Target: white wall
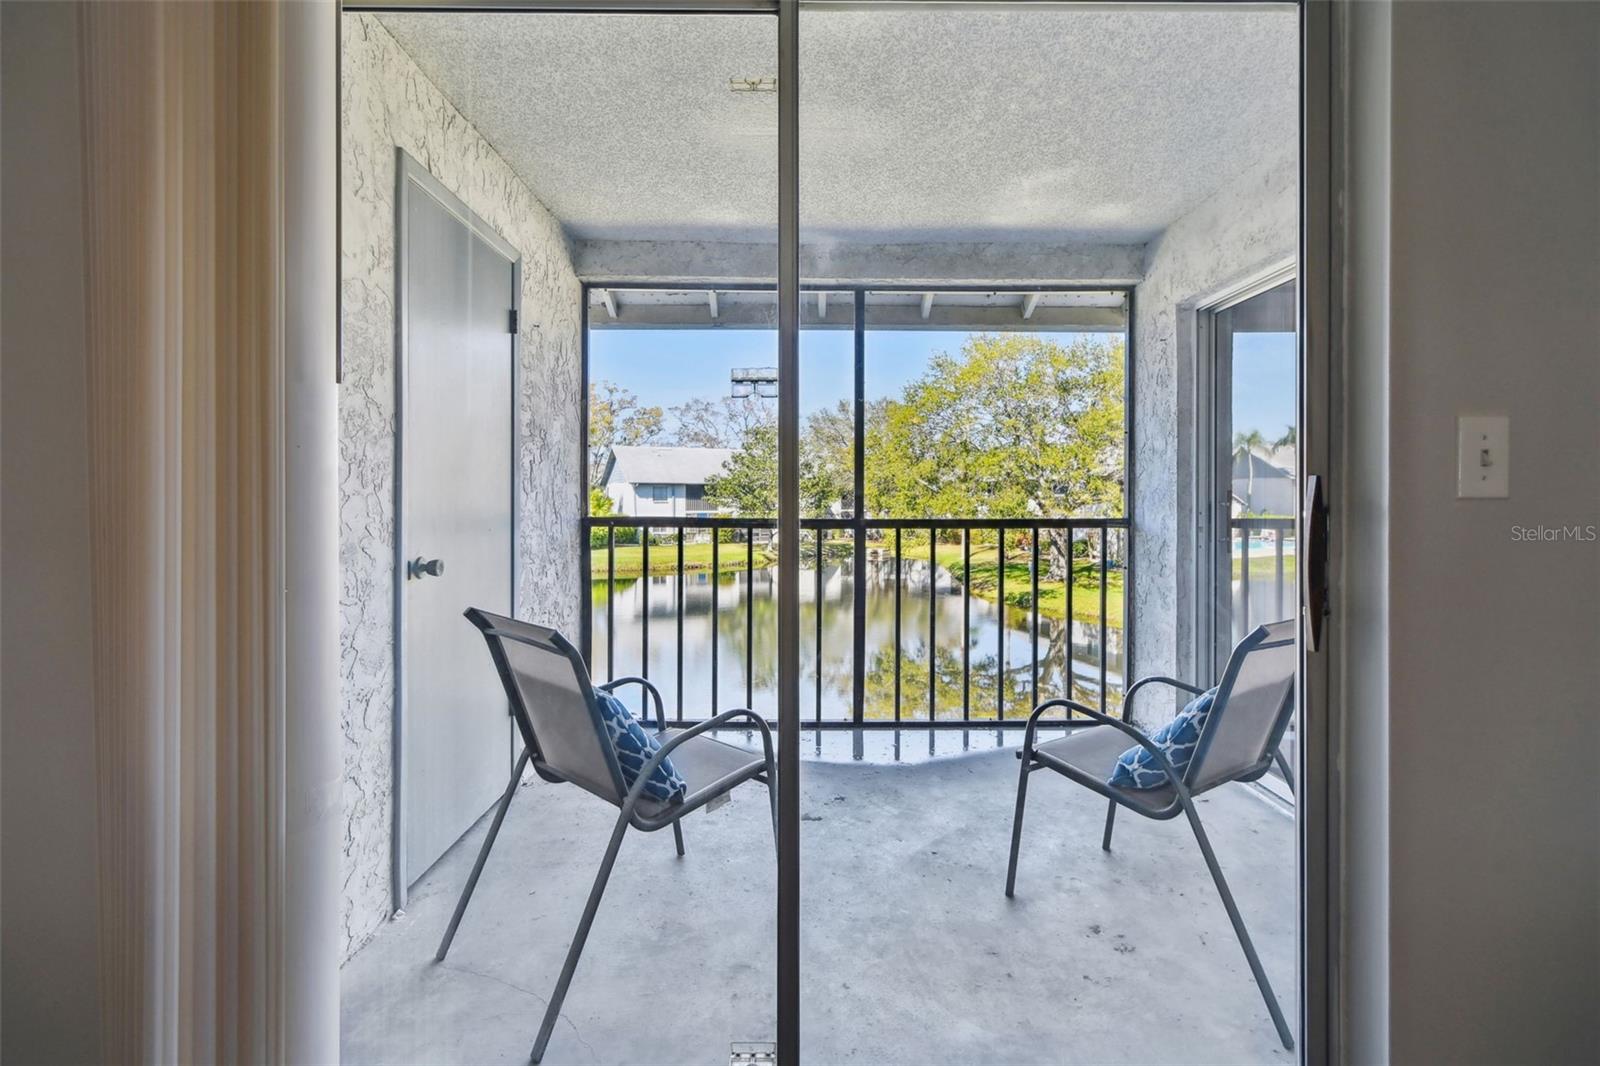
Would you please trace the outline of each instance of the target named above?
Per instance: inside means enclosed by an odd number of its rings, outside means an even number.
[[[89,513],[79,81],[76,12],[69,4],[0,4],[3,189],[3,294],[0,379],[3,477],[0,583],[4,590],[0,677],[3,837],[0,895],[4,905],[0,957],[3,1016],[0,1020],[0,1060],[22,1063],[85,1062],[99,1058],[95,740],[90,650]]]
[[[636,486],[629,482],[613,480],[607,484],[607,490],[614,503],[614,514],[647,517],[681,517],[686,514],[687,498],[685,485],[671,485],[672,496],[665,500],[656,500],[641,490],[646,486]]]
[[[1343,449],[1334,462],[1341,468],[1332,520],[1340,535],[1344,566],[1339,576],[1341,592],[1333,618],[1345,662],[1335,685],[1342,696],[1344,728],[1336,765],[1342,768],[1343,805],[1341,822],[1343,982],[1337,993],[1343,1010],[1341,1045],[1346,1061],[1365,1064],[1387,1061],[1389,1044],[1388,743],[1389,476],[1388,338],[1390,5],[1363,1],[1348,5],[1350,126],[1362,141],[1349,160],[1344,335],[1333,339],[1343,357],[1346,421],[1342,428]]]
[[[389,914],[393,676],[394,458],[394,225],[395,147],[401,146],[522,253],[518,470],[519,499],[517,613],[576,635],[580,600],[579,549],[580,288],[560,226],[495,151],[441,94],[372,15],[350,15],[343,18],[343,315],[345,376],[340,395],[343,728],[345,735],[344,939],[347,953],[360,945]]]
[[[1592,772],[1600,749],[1600,543],[1516,544],[1511,525],[1600,523],[1600,7],[1592,3],[1451,3],[1397,4],[1393,24],[1392,192],[1390,322],[1390,672],[1391,1050],[1396,1061],[1576,1061],[1600,1055],[1600,795]],[[1455,416],[1462,412],[1501,412],[1512,416],[1512,496],[1503,502],[1454,499]]]
[[[1387,783],[1351,775],[1351,808],[1365,825],[1380,817],[1387,828],[1372,839],[1348,836],[1347,1004],[1349,1048],[1401,1062],[1593,1062],[1600,1045],[1600,801],[1593,769],[1600,742],[1600,544],[1590,541],[1518,542],[1512,527],[1600,524],[1600,7],[1594,4],[1437,2],[1393,5],[1387,110],[1359,99],[1350,161],[1362,264],[1387,241],[1388,292],[1374,294],[1372,271],[1353,279],[1348,405],[1351,430],[1388,428],[1388,455],[1353,455],[1350,546],[1385,552],[1390,591],[1385,603],[1361,582],[1356,606],[1387,620],[1386,651],[1350,668],[1387,674],[1360,694],[1387,707],[1352,706],[1345,743],[1349,757],[1387,753]],[[1512,420],[1511,494],[1508,500],[1455,499],[1455,418],[1461,412],[1504,413]],[[1369,1016],[1383,1005],[1358,991],[1369,977],[1388,987],[1387,1019]],[[1362,215],[1387,194],[1391,212]],[[1371,948],[1386,933],[1387,959]]]
[[[1134,672],[1191,677],[1195,507],[1193,496],[1195,311],[1232,288],[1294,261],[1298,229],[1298,165],[1293,144],[1261,146],[1263,159],[1174,223],[1146,249],[1144,280],[1135,287],[1134,454],[1133,462]],[[1174,709],[1153,699],[1134,708],[1140,721],[1158,721]]]

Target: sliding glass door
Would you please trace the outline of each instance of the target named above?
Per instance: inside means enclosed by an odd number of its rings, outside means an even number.
[[[1261,952],[1245,966],[1205,864],[1173,861],[1166,825],[1123,814],[1116,843],[1099,782],[1127,745],[1120,727],[1161,728],[1184,700],[1134,681],[1150,673],[1211,685],[1233,645],[1259,624],[1299,617],[1305,550],[1299,503],[1308,459],[1327,455],[1320,394],[1306,393],[1308,294],[1286,273],[1246,290],[1240,279],[1298,254],[1300,12],[1290,4],[805,3],[800,0],[529,2],[381,4],[345,13],[345,318],[358,332],[344,404],[348,599],[383,602],[361,560],[386,556],[384,435],[394,431],[382,334],[395,310],[381,286],[396,264],[383,233],[390,175],[372,162],[397,144],[521,256],[515,334],[512,614],[569,638],[595,687],[617,684],[630,712],[669,739],[734,710],[754,713],[707,734],[740,759],[775,738],[777,768],[682,819],[676,848],[636,825],[608,849],[616,810],[516,732],[510,755],[533,762],[428,869],[406,870],[403,912],[368,890],[389,859],[385,733],[384,671],[404,671],[351,607],[346,718],[352,782],[344,1048],[352,1060],[516,1058],[537,1038],[549,1061],[841,1061],[1240,1060],[1282,1055],[1283,1036],[1262,1011],[1265,972],[1292,1004],[1306,940],[1301,885],[1324,852],[1286,775],[1208,797],[1206,815]],[[1037,774],[1024,838],[1024,787],[1038,746],[1082,736],[1107,715],[1103,774]],[[1306,744],[1307,673],[1286,766],[1315,766]],[[618,1020],[617,995],[665,974],[636,1017]],[[1125,1035],[1155,1012],[1162,1022],[1135,1048]]]

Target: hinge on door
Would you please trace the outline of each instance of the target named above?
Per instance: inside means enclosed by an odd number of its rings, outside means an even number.
[[[510,308],[508,315],[508,332],[514,335],[519,332],[519,321],[518,310],[515,308]]]

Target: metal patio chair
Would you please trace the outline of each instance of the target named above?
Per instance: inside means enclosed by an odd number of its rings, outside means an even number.
[[[623,677],[595,687],[578,651],[558,631],[472,608],[464,615],[484,633],[524,745],[435,957],[444,961],[525,769],[531,764],[538,776],[552,783],[572,783],[621,809],[531,1052],[531,1062],[540,1062],[556,1022],[625,833],[629,826],[646,833],[672,826],[678,856],[684,855],[681,819],[750,780],[767,785],[776,840],[776,777],[771,732],[765,721],[748,709],[729,710],[687,729],[666,729],[660,692],[643,677]],[[626,685],[640,685],[655,705],[661,747],[640,772],[631,788],[626,787],[614,748],[594,696]],[[646,781],[669,754],[688,787],[680,801],[664,803],[643,796]],[[760,754],[704,736],[707,731],[744,719],[761,732],[764,752]]]
[[[1234,648],[1218,686],[1214,702],[1187,769],[1179,776],[1165,753],[1135,726],[1068,699],[1050,699],[1034,709],[1024,735],[1006,885],[1007,898],[1014,894],[1028,778],[1035,771],[1048,768],[1108,798],[1102,848],[1109,851],[1115,814],[1119,805],[1148,818],[1163,820],[1186,815],[1285,1050],[1293,1050],[1292,1036],[1203,827],[1193,800],[1197,796],[1227,782],[1260,780],[1276,760],[1287,771],[1278,749],[1292,714],[1296,663],[1296,622],[1283,621],[1256,628]],[[1129,739],[1149,752],[1170,781],[1159,789],[1137,790],[1111,786],[1108,782],[1118,757],[1130,746]],[[1036,746],[1034,742],[1038,720],[1047,711],[1062,708],[1080,712],[1098,722]],[[1124,715],[1130,711],[1135,694],[1147,685],[1162,684],[1198,695],[1203,688],[1167,677],[1151,676],[1136,681],[1125,694]]]

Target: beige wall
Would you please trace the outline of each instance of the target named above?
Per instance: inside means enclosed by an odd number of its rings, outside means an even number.
[[[78,53],[74,4],[0,4],[0,39],[3,43],[3,161],[3,305],[0,309],[0,376],[3,482],[0,581],[4,593],[0,677],[3,837],[0,894],[2,901],[0,1060],[19,1063],[84,1062],[99,1058],[95,746],[89,622],[88,466]]]
[[[1388,754],[1386,835],[1346,837],[1350,860],[1347,996],[1351,1049],[1404,1062],[1592,1062],[1600,1046],[1600,802],[1593,768],[1600,749],[1600,545],[1593,541],[1519,542],[1512,527],[1600,525],[1600,4],[1439,2],[1393,5],[1388,113],[1364,100],[1352,149],[1353,203],[1391,196],[1387,221],[1357,218],[1369,251],[1387,235],[1387,306],[1374,308],[1370,271],[1351,290],[1361,327],[1352,339],[1350,368],[1362,387],[1348,391],[1351,428],[1388,425],[1388,456],[1352,454],[1351,482],[1373,474],[1385,498],[1360,497],[1350,544],[1387,553],[1386,650],[1350,667],[1387,674],[1363,698],[1388,701],[1386,717],[1368,704],[1351,708],[1346,755]],[[1461,413],[1503,413],[1511,418],[1511,495],[1507,500],[1455,499],[1455,418]],[[1351,775],[1363,819],[1371,821],[1382,783]],[[1359,990],[1369,976],[1388,986],[1387,1020]],[[1386,611],[1367,588],[1361,602],[1381,629]],[[1371,949],[1374,928],[1387,938],[1387,960]],[[1384,910],[1386,929],[1372,925],[1372,911]]]

